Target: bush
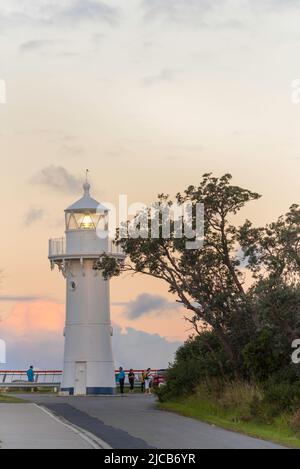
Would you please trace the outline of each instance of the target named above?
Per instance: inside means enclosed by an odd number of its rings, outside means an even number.
[[[255,385],[245,382],[231,382],[225,386],[222,394],[218,400],[218,403],[225,409],[232,409],[237,408],[241,410],[245,415],[250,413],[250,407],[253,401],[262,399],[262,393],[260,389]]]
[[[266,388],[264,394],[265,395],[264,400],[273,408],[274,416],[278,415],[283,412],[292,412],[300,407],[300,384],[298,383],[291,384],[287,382],[283,383],[275,383],[270,382]]]
[[[166,385],[156,390],[156,394],[161,402],[184,395],[192,394],[195,390],[197,385],[201,379],[201,374],[199,368],[199,364],[196,359],[192,359],[185,362],[179,362],[173,367],[168,370],[166,377]]]
[[[250,406],[252,416],[258,420],[267,423],[272,423],[275,418],[283,414],[286,414],[294,412],[300,407],[300,387],[299,383],[291,384],[287,382],[283,383],[277,383],[270,380],[266,386],[265,385],[263,396],[262,398],[254,398]]]
[[[246,369],[252,378],[259,382],[265,382],[274,374],[285,368],[288,364],[290,359],[290,344],[274,330],[272,328],[268,328],[261,331],[257,337],[247,344],[242,353],[244,365]]]
[[[257,422],[264,423],[272,423],[272,419],[273,420],[270,416],[265,404],[263,403],[263,399],[258,397],[259,396],[255,396],[250,404],[250,414]]]
[[[291,429],[297,434],[300,435],[300,409],[296,411],[296,412],[293,416],[291,420],[290,425]]]
[[[211,386],[214,379],[216,383],[226,379],[230,379],[232,375],[232,370],[226,359],[222,348],[218,340],[213,332],[206,332],[199,336],[189,338],[184,345],[179,348],[176,354],[175,362],[169,369],[166,376],[167,384],[161,389],[157,390],[157,395],[162,402],[170,399],[193,394],[199,385],[203,383]]]

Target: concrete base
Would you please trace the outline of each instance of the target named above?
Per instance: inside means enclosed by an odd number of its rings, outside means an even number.
[[[88,387],[86,390],[86,394],[87,396],[106,395],[115,395],[116,393],[116,388],[108,387]],[[62,388],[61,391],[62,395],[66,395],[73,396],[74,394],[74,388]]]
[[[58,394],[59,397],[67,397],[71,394],[67,391],[60,391]]]

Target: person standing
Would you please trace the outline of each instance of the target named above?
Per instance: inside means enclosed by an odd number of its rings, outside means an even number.
[[[128,376],[130,387],[130,393],[133,393],[134,391],[135,378],[135,374],[133,370],[134,369],[130,369]]]
[[[145,393],[147,394],[151,394],[151,368],[148,368],[145,375]]]
[[[145,383],[146,371],[143,371],[141,375],[141,392],[144,393],[145,391]]]
[[[119,371],[118,378],[120,390],[120,393],[123,394],[124,392],[125,379],[126,375],[125,372],[121,366],[119,369]]]
[[[27,374],[28,382],[30,383],[34,383],[34,370],[33,366],[29,366],[31,367],[27,370]]]

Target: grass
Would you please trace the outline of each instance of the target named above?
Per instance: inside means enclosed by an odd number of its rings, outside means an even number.
[[[15,397],[13,396],[8,395],[4,395],[0,394],[0,404],[4,403],[15,404],[26,403],[26,401]]]
[[[20,385],[20,388],[12,388],[7,391],[6,394],[11,394],[9,393],[16,394],[30,394],[32,393],[31,388],[25,387],[27,388],[22,388]],[[53,388],[49,387],[49,388],[34,386],[31,387],[34,389],[34,393],[43,394],[57,394],[57,392],[55,392],[54,393]]]
[[[286,447],[295,448],[300,448],[300,435],[295,434],[289,425],[292,416],[284,415],[275,419],[272,424],[262,423],[256,421],[246,416],[245,411],[246,405],[229,407],[222,405],[214,399],[203,395],[203,392],[186,398],[158,404],[161,409],[178,413],[184,416],[194,418],[207,423],[215,425],[222,428],[241,433],[257,438],[274,442]]]

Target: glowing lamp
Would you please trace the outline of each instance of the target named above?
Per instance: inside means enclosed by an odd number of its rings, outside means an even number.
[[[81,223],[80,226],[81,229],[94,229],[94,224],[92,219],[90,215],[85,215],[83,218]]]

